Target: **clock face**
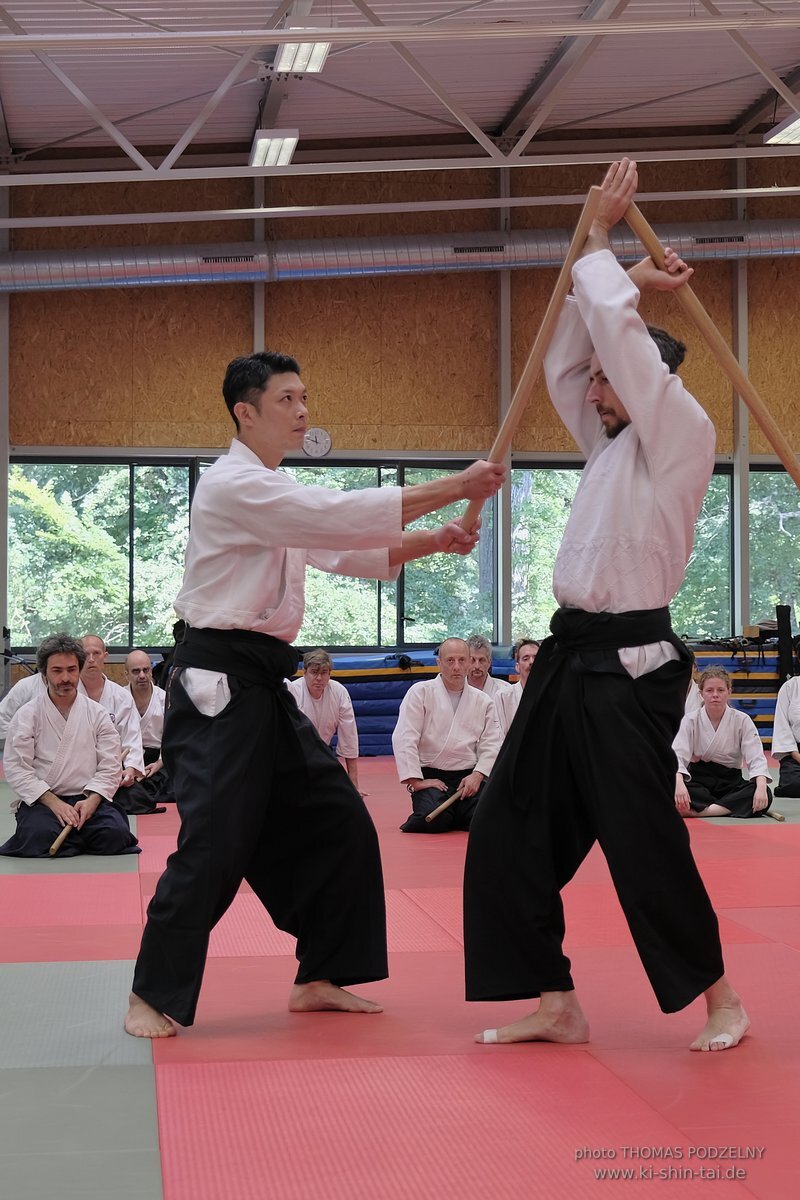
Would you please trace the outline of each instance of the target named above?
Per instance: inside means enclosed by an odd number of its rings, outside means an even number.
[[[303,442],[303,449],[307,456],[314,457],[321,457],[327,454],[331,450],[332,444],[332,440],[330,435],[327,430],[317,427],[311,427],[306,431]]]

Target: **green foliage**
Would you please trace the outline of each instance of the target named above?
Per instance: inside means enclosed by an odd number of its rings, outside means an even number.
[[[50,632],[63,629],[77,635],[87,632],[99,633],[111,646],[129,643],[129,542],[131,470],[127,464],[19,464],[12,467],[9,484],[9,624],[14,645],[34,645]],[[174,613],[171,604],[179,587],[188,528],[188,467],[160,466],[134,466],[134,641],[147,646],[169,644]]]
[[[9,624],[14,645],[34,645],[52,631],[63,630],[79,635],[90,630],[111,641],[127,638],[128,546],[122,546],[92,519],[83,489],[75,497],[68,492],[57,492],[58,479],[50,478],[40,483],[22,466],[13,466],[9,478]]]
[[[800,499],[795,483],[782,471],[755,471],[750,473],[750,579],[751,617],[754,623],[765,618],[774,620],[776,604],[785,604],[791,607],[795,626],[800,625],[800,612],[798,608],[800,585]]]
[[[33,645],[52,631],[97,632],[112,645],[128,645],[131,621],[134,645],[169,645],[174,614],[171,604],[180,586],[188,529],[188,465],[38,464],[14,464],[9,483],[9,622],[14,646]],[[302,645],[386,645],[437,642],[448,634],[493,633],[494,508],[487,505],[479,550],[470,556],[438,555],[408,563],[404,570],[404,638],[397,639],[397,585],[308,571],[306,618],[297,641]],[[514,634],[544,635],[553,611],[552,578],[554,563],[580,477],[579,469],[519,468],[511,473],[511,585]],[[753,620],[773,616],[776,603],[790,604],[798,622],[800,507],[794,482],[780,470],[750,472],[751,602]],[[713,477],[697,523],[694,548],[684,583],[671,607],[676,631],[694,638],[731,635],[730,476]],[[284,468],[300,482],[346,490],[396,484],[397,468],[381,466],[334,467],[320,464]],[[430,528],[461,515],[463,504],[421,518],[413,527]],[[443,469],[407,468],[405,483],[420,483],[450,473]],[[129,586],[129,546],[133,502],[133,596]]]

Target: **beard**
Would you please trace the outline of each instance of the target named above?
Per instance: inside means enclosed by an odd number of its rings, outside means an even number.
[[[606,435],[609,440],[613,440],[626,428],[630,425],[630,420],[624,420],[618,417],[615,424],[606,427]]]

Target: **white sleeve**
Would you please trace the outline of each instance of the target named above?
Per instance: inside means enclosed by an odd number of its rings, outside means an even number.
[[[120,737],[107,712],[103,709],[94,714],[95,722],[94,730],[96,751],[96,764],[95,773],[84,789],[86,793],[95,792],[110,802],[119,787],[122,773],[120,746]]]
[[[352,702],[346,688],[341,684],[341,690],[338,694],[339,706],[337,729],[337,755],[345,759],[358,759],[359,753],[358,732]]]
[[[30,806],[49,790],[49,783],[37,776],[34,768],[35,752],[35,714],[33,708],[27,710],[24,705],[13,716],[9,724],[3,762],[7,782],[22,802]]]
[[[419,745],[425,713],[424,698],[424,689],[416,685],[411,685],[401,703],[397,723],[392,736],[392,743],[399,780],[423,778],[419,754]]]
[[[768,782],[772,779],[756,724],[747,714],[741,714],[745,718],[741,723],[741,747],[742,757],[747,766],[749,777],[753,779],[760,775],[766,777]]]
[[[390,566],[388,548],[351,551],[340,552],[310,549],[307,554],[308,564],[328,573],[338,574],[360,578],[392,581],[398,578],[401,569],[400,565]]]
[[[140,773],[144,773],[144,762],[140,719],[132,695],[124,689],[120,688],[122,694],[115,705],[115,724],[121,745],[122,763],[124,768],[132,768]]]
[[[488,777],[493,767],[503,740],[503,736],[498,719],[494,702],[490,702],[489,706],[486,711],[483,729],[477,743],[478,757],[475,769]]]
[[[30,675],[19,680],[10,689],[0,704],[0,738],[6,737],[10,721],[15,713],[35,696],[42,685],[37,675]]]
[[[549,394],[559,416],[575,440],[584,456],[588,458],[603,432],[603,427],[594,406],[586,403],[592,347],[591,339],[574,298],[570,296],[565,302],[544,360],[544,368]]]
[[[673,742],[673,748],[677,761],[677,770],[687,778],[691,778],[689,767],[693,752],[693,737],[694,723],[690,715],[685,715],[682,720],[678,731]]]
[[[796,686],[795,680],[787,680],[780,688],[777,697],[773,728],[772,743],[772,753],[778,758],[797,751],[798,743],[790,724],[790,706],[793,692]]]
[[[392,487],[367,489],[345,492],[325,487],[300,485],[280,472],[265,473],[261,467],[240,475],[238,489],[231,490],[227,478],[211,479],[202,496],[204,508],[211,508],[223,516],[228,513],[235,522],[231,527],[240,527],[261,546],[306,549],[317,548],[338,551],[352,549],[376,549],[400,545],[402,541],[402,497],[400,488]]]

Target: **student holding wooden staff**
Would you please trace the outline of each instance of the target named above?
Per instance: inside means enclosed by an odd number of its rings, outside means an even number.
[[[704,994],[708,1021],[690,1048],[721,1051],[739,1044],[749,1025],[741,1002],[725,978],[717,920],[691,854],[688,833],[674,806],[675,759],[671,744],[680,723],[691,672],[690,654],[672,631],[668,606],[682,582],[693,541],[695,522],[713,470],[715,439],[712,423],[675,374],[685,349],[665,332],[648,328],[636,311],[641,289],[678,290],[693,272],[669,249],[662,269],[648,258],[626,274],[610,251],[608,232],[625,215],[638,187],[636,164],[626,159],[611,166],[603,183],[599,207],[573,273],[574,294],[565,301],[544,365],[553,403],[587,459],[555,566],[554,591],[559,607],[542,644],[512,725],[472,822],[465,877],[465,946],[469,1000],[541,999],[538,1010],[514,1023],[476,1035],[479,1042],[550,1041],[581,1044],[590,1037],[562,946],[565,929],[560,893],[597,840],[605,853],[634,941],[663,1012],[678,1011]]]
[[[15,794],[12,806],[17,821],[14,835],[0,847],[0,854],[15,857],[51,857],[61,851],[63,858],[86,854],[112,855],[139,852],[125,813],[112,803],[122,775],[120,738],[106,710],[79,691],[80,672],[86,656],[82,644],[64,633],[45,638],[37,650],[37,667],[45,686],[36,689],[35,696],[15,712],[9,725],[5,751],[5,775]]]

